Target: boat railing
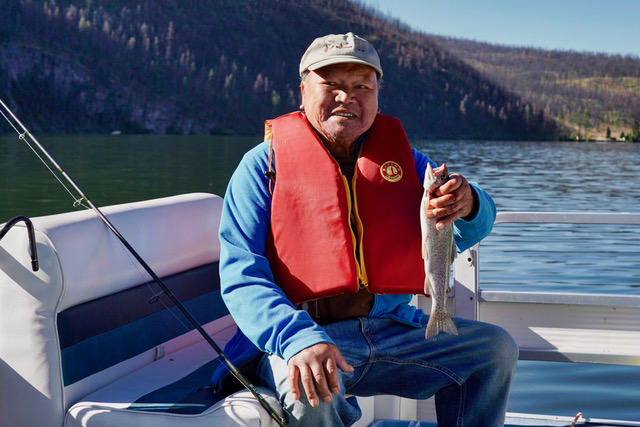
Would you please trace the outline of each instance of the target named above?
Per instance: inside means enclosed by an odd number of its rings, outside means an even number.
[[[602,294],[585,293],[484,290],[479,285],[479,244],[459,255],[454,263],[454,289],[453,310],[456,316],[498,324],[508,330],[519,345],[521,360],[561,361],[634,365],[640,364],[640,295]],[[518,212],[498,213],[495,224],[511,223],[534,224],[611,224],[640,226],[640,213]]]

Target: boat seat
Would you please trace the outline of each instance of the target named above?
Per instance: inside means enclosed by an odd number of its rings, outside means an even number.
[[[266,412],[249,392],[245,390],[222,399],[213,392],[209,383],[211,372],[220,364],[216,354],[204,340],[200,340],[194,344],[165,356],[158,360],[84,397],[68,410],[63,426],[68,427],[101,427],[122,426],[151,427],[172,427],[177,425],[192,426],[270,426],[272,421]],[[216,341],[222,343],[226,342],[235,329],[233,325],[212,336]],[[274,408],[278,408],[278,402],[272,391],[265,388],[256,388]]]
[[[220,362],[217,355],[92,210],[33,218],[40,270],[33,273],[26,229],[22,224],[14,225],[0,243],[0,425],[16,427],[180,426],[277,425],[247,390],[228,396],[215,395],[210,386],[210,376]],[[107,207],[102,211],[222,349],[237,328],[221,299],[218,271],[219,245],[217,237],[222,199],[212,194],[199,193]],[[277,411],[282,410],[269,390],[259,389]]]
[[[219,363],[208,344],[203,341],[199,342],[169,355],[114,382],[85,397],[70,408],[66,415],[64,427],[108,427],[115,426],[158,427],[172,427],[177,425],[192,426],[269,426],[272,421],[253,396],[246,390],[234,394],[221,400],[213,393],[208,383],[212,371]],[[256,388],[274,408],[278,408],[278,402],[271,391],[265,388]],[[217,334],[216,339],[222,338]]]

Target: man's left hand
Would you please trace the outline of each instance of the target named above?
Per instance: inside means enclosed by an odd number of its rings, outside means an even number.
[[[471,187],[468,182],[462,175],[456,173],[451,175],[448,181],[436,189],[433,194],[435,197],[430,200],[427,218],[432,219],[437,219],[436,223],[436,227],[439,231],[452,224],[455,220],[469,216],[474,211],[474,199]]]

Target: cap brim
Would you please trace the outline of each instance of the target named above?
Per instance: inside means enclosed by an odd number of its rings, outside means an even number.
[[[352,63],[366,65],[370,67],[377,72],[378,76],[382,78],[382,70],[378,67],[370,62],[362,60],[363,59],[347,56],[342,56],[340,57],[335,57],[329,58],[325,60],[319,61],[309,66],[306,70],[312,71],[331,65],[339,64],[344,63]]]

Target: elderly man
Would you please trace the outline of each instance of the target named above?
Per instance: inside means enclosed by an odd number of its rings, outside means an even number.
[[[225,199],[220,229],[221,254],[220,269],[223,298],[240,330],[227,346],[228,355],[242,363],[260,356],[255,373],[260,383],[274,390],[284,407],[289,425],[314,426],[352,425],[362,414],[353,395],[392,394],[421,400],[435,395],[439,426],[494,426],[503,425],[509,388],[517,357],[517,345],[503,329],[483,323],[456,318],[459,335],[442,334],[425,341],[426,314],[409,304],[412,293],[422,293],[424,273],[420,250],[419,206],[425,169],[430,159],[410,147],[399,120],[379,113],[378,102],[379,83],[383,73],[378,55],[368,42],[352,33],[321,37],[313,41],[300,61],[302,110],[267,122],[265,141],[246,154],[230,181]],[[453,223],[457,250],[462,252],[489,234],[495,217],[495,206],[489,195],[457,173],[437,191],[428,215],[437,221],[439,229]]]

